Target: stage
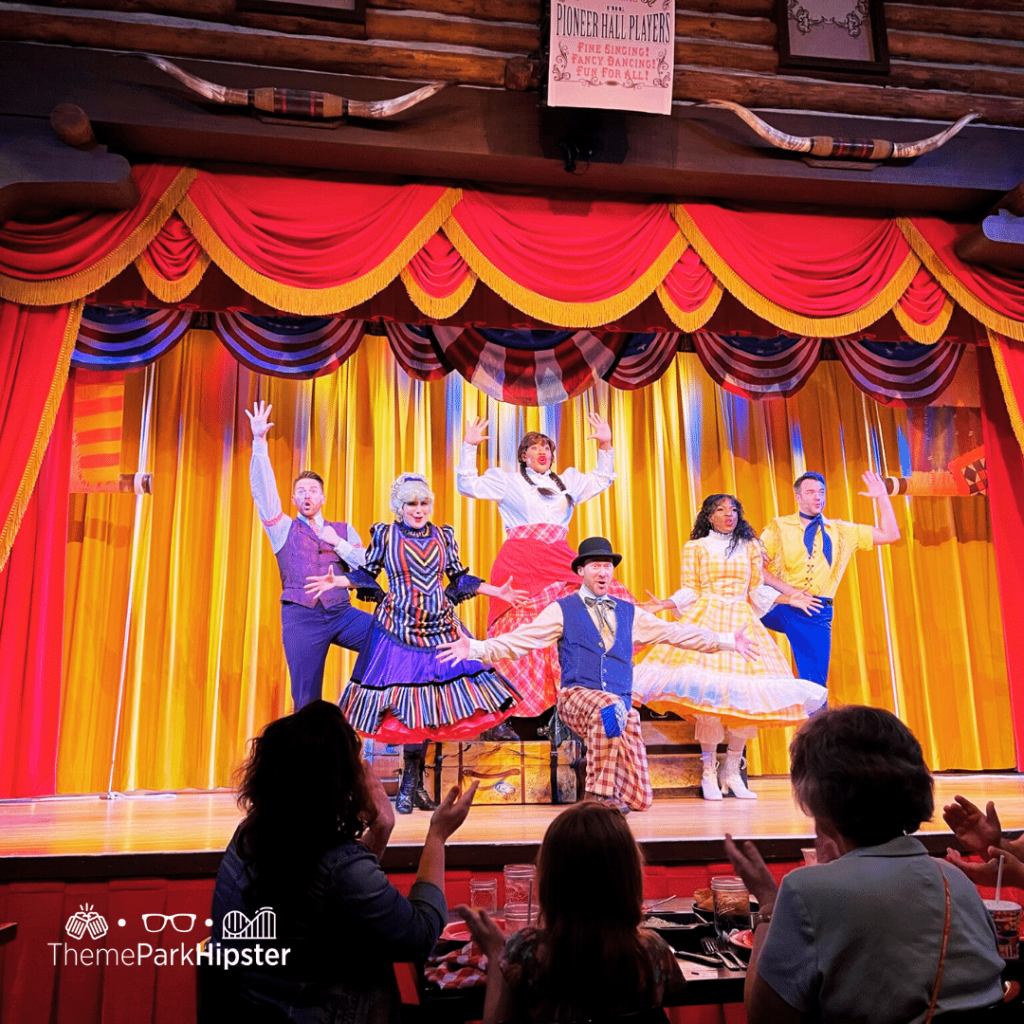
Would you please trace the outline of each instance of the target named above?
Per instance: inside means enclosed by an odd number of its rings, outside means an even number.
[[[48,799],[0,804],[0,881],[160,877],[211,877],[241,815],[229,790],[98,799],[94,797]],[[753,778],[752,787],[759,795],[757,802],[727,798],[718,804],[695,798],[657,799],[651,811],[630,814],[628,820],[651,866],[724,862],[723,833],[756,840],[768,860],[793,862],[801,859],[800,848],[809,845],[813,826],[793,803],[788,776]],[[499,870],[504,863],[532,860],[546,828],[560,808],[540,805],[514,806],[477,805],[448,845],[448,870]],[[933,853],[942,853],[952,839],[941,817],[941,808],[959,792],[981,806],[994,799],[1005,828],[1012,831],[1024,827],[1024,774],[938,774],[935,779],[936,819],[923,828],[921,837]],[[414,871],[430,816],[418,811],[409,816],[399,816],[383,864],[394,872]]]

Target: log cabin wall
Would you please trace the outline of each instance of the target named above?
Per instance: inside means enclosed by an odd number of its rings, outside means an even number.
[[[192,58],[408,80],[437,80],[494,88],[538,88],[540,0],[368,0],[364,24],[239,11],[234,0],[41,0],[30,4],[0,2],[0,39],[157,53],[172,58]],[[753,107],[948,121],[975,109],[989,124],[1024,127],[1024,3],[1020,0],[912,0],[885,4],[891,71],[885,78],[862,80],[813,73],[779,74],[774,0],[680,0],[677,4],[674,97],[682,103],[722,97]]]

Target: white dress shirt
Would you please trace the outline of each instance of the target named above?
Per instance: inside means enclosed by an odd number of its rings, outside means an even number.
[[[273,552],[277,554],[285,544],[293,519],[283,512],[265,437],[254,437],[250,467],[250,482],[252,495],[260,518],[270,540]],[[364,565],[366,552],[359,535],[350,524],[346,524],[347,536],[341,537],[334,549],[341,559],[352,569]],[[325,524],[324,516],[319,511],[314,518],[310,519],[299,513],[298,518],[312,528],[319,537]]]
[[[575,505],[584,502],[608,489],[615,479],[613,449],[599,450],[596,470],[590,473],[583,473],[571,467],[557,473],[567,491],[563,493],[551,478],[550,472],[541,474],[527,468],[526,473],[536,487],[527,482],[520,473],[493,467],[480,476],[477,472],[477,446],[464,442],[456,478],[458,493],[469,497],[496,501],[505,530],[518,526],[549,524],[568,527],[572,514],[572,506],[566,501],[565,493],[571,496]],[[545,488],[555,493],[550,496],[540,495],[538,488]]]

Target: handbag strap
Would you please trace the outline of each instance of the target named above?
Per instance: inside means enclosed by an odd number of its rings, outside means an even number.
[[[951,901],[948,881],[944,872],[936,864],[943,881],[945,896],[945,915],[939,963],[933,984],[931,996],[927,1013],[923,1024],[930,1024],[933,1017],[944,970],[944,966],[947,950],[950,927],[951,907]]]

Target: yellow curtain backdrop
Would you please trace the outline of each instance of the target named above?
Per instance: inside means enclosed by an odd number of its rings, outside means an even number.
[[[470,570],[485,577],[503,537],[495,506],[458,497],[454,477],[465,419],[485,415],[492,425],[477,464],[510,466],[522,431],[540,429],[557,438],[559,466],[593,467],[597,444],[587,439],[586,412],[599,411],[612,421],[618,481],[607,493],[577,509],[569,542],[604,533],[625,557],[619,576],[635,595],[667,595],[678,586],[681,550],[703,495],[719,491],[738,494],[754,527],[792,510],[791,480],[806,468],[821,469],[827,477],[829,515],[872,522],[873,503],[856,495],[864,468],[898,473],[897,444],[906,416],[865,399],[837,363],[823,363],[795,399],[753,403],[724,392],[711,381],[693,354],[681,354],[662,379],[639,393],[599,387],[557,408],[523,409],[491,401],[457,375],[426,384],[412,380],[397,366],[384,339],[369,338],[336,374],[305,383],[262,377],[237,364],[210,332],[194,331],[154,368],[155,396],[147,464],[154,474],[154,494],[142,500],[137,532],[133,495],[75,495],[72,502],[67,581],[65,680],[58,772],[60,792],[103,792],[110,770],[130,582],[134,570],[124,692],[113,778],[115,790],[205,788],[229,785],[248,738],[291,706],[281,641],[277,567],[249,494],[250,431],[243,410],[262,398],[273,404],[270,452],[286,512],[291,479],[306,467],[325,476],[328,517],[350,521],[366,540],[371,522],[387,519],[391,481],[403,469],[428,473],[436,496],[435,522],[451,522]],[[896,500],[903,541],[892,547],[856,556],[838,593],[831,677],[832,700],[895,707],[921,739],[932,768],[1009,768],[1014,762],[999,607],[986,500],[917,498]],[[128,376],[122,472],[136,470],[143,395],[143,374]],[[785,773],[789,730],[764,730],[749,750],[753,773]],[[338,698],[354,657],[340,650],[329,656],[323,696]],[[468,626],[482,636],[485,600],[462,606]]]

